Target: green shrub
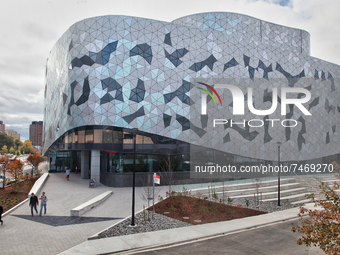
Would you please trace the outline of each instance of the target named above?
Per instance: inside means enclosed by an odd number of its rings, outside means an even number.
[[[250,203],[251,202],[247,199],[245,199],[245,201],[247,208],[249,207]]]

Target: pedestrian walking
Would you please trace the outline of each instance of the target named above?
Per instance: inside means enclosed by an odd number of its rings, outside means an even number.
[[[38,199],[41,200],[40,205],[41,205],[40,210],[40,215],[39,213],[40,217],[42,214],[42,210],[44,207],[44,214],[46,214],[46,206],[48,199],[46,195],[45,196],[45,192],[42,192],[42,196]]]
[[[66,170],[65,174],[68,181],[69,181],[70,170],[69,167],[66,167]]]
[[[3,222],[1,218],[2,217],[3,209],[3,208],[0,204],[0,221],[2,226],[3,224]]]
[[[37,213],[38,213],[37,208],[38,202],[39,204],[37,196],[32,192],[31,194],[29,206],[31,206],[31,214],[33,217],[33,208],[36,212]]]

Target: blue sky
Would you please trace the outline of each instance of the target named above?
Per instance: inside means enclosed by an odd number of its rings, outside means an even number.
[[[338,12],[340,5],[340,0],[329,0],[325,1],[315,0],[204,0],[166,0],[126,0],[122,1],[116,0],[13,0],[13,1],[0,1],[0,8],[2,12],[0,18],[0,51],[1,55],[0,62],[0,119],[6,124],[6,128],[15,130],[20,133],[23,140],[28,139],[29,124],[33,121],[43,120],[44,88],[44,66],[50,50],[63,33],[74,23],[85,18],[102,15],[128,15],[160,20],[169,22],[180,17],[196,13],[214,11],[222,11],[246,14],[267,21],[308,31],[311,36],[311,55],[340,65],[340,42],[339,38],[340,32],[338,26],[340,19]]]
[[[281,6],[289,6],[290,2],[289,0],[280,0],[278,4]]]

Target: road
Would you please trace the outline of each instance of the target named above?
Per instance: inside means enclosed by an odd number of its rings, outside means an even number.
[[[293,223],[297,224],[299,220],[294,220],[255,229],[210,239],[171,247],[163,249],[149,251],[135,254],[156,255],[171,255],[184,254],[188,255],[213,254],[229,254],[246,255],[250,254],[255,255],[265,254],[272,255],[281,255],[294,254],[298,255],[311,254],[324,254],[319,248],[313,247],[309,248],[305,246],[301,246],[296,243],[301,234],[291,232],[291,224]]]

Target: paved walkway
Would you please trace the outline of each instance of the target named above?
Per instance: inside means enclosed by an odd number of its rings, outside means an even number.
[[[7,254],[13,255],[20,254],[50,255],[62,253],[71,255],[78,254],[96,254],[128,251],[124,254],[130,254],[138,250],[142,251],[152,247],[162,247],[179,243],[200,241],[208,236],[213,237],[223,236],[226,234],[233,235],[237,232],[273,223],[278,223],[284,220],[296,218],[298,212],[298,208],[291,209],[279,212],[223,222],[199,225],[182,228],[166,230],[88,241],[87,238],[99,232],[126,217],[131,215],[131,188],[112,188],[101,185],[93,189],[88,188],[88,180],[81,179],[79,174],[71,173],[70,181],[66,181],[63,173],[54,173],[49,176],[42,190],[48,195],[47,214],[40,217],[36,215],[31,217],[28,202],[23,204],[2,219],[6,222],[0,228],[0,249],[2,255]],[[112,190],[113,194],[105,202],[86,213],[81,217],[70,217],[70,210],[108,190]],[[136,188],[136,212],[142,209],[144,201],[140,198],[143,188]],[[164,197],[167,187],[160,187],[160,195]],[[42,164],[43,171],[46,171],[46,165]],[[195,254],[200,254],[197,247]]]
[[[23,204],[9,214],[3,217],[4,225],[0,227],[0,250],[2,255],[8,254],[12,255],[17,254],[53,255],[64,251],[87,240],[89,236],[93,235],[110,226],[131,214],[131,204],[132,188],[112,188],[101,185],[93,189],[88,188],[88,180],[81,179],[79,174],[70,173],[70,181],[66,181],[63,173],[51,173],[41,191],[45,191],[48,198],[47,207],[47,214],[40,217],[37,215],[31,216],[28,202]],[[82,217],[70,217],[70,210],[83,203],[108,190],[113,190],[113,194],[102,204],[85,213]],[[142,188],[136,188],[136,212],[142,209],[144,201],[139,198]],[[165,195],[165,189],[163,189],[162,195]]]

